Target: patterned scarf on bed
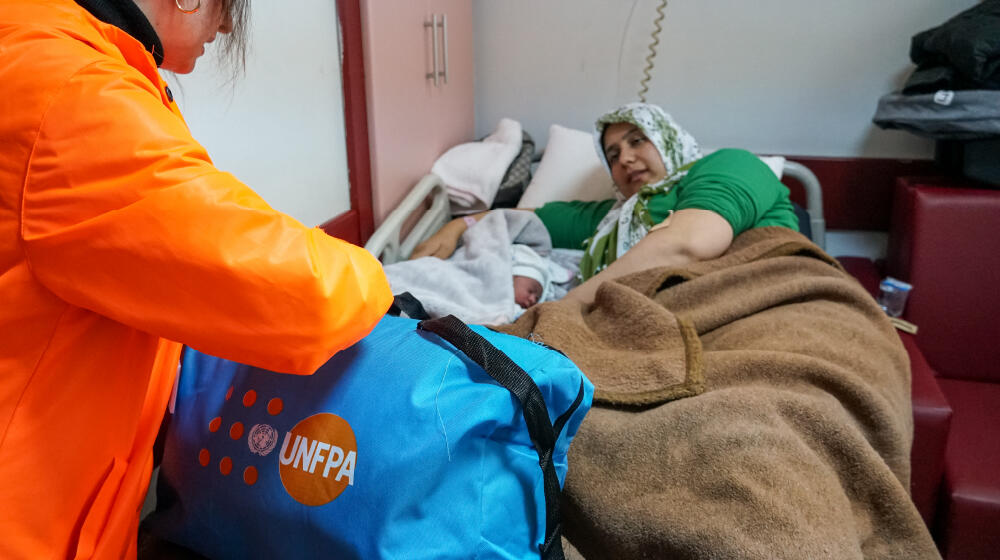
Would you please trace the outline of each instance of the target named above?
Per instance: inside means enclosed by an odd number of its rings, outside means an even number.
[[[655,195],[667,193],[702,155],[696,140],[675,123],[671,116],[655,105],[640,103],[631,103],[600,117],[595,123],[594,134],[595,145],[599,156],[610,174],[610,167],[604,155],[602,136],[605,129],[610,124],[626,122],[636,125],[656,147],[666,168],[666,177],[658,183],[644,186],[636,193],[627,199],[615,188],[619,200],[600,222],[594,235],[585,242],[585,253],[580,263],[580,278],[585,281],[601,271],[641,240],[655,224],[647,207],[649,200]]]

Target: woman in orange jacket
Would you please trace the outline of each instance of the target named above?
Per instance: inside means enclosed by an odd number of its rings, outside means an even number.
[[[191,136],[158,69],[189,73],[207,42],[240,26],[247,0],[4,0],[0,6],[0,343],[0,558],[134,558],[138,517],[152,467],[151,449],[174,383],[181,345],[279,372],[306,374],[369,332],[392,302],[379,262],[362,249],[330,237],[276,211],[236,178],[215,168],[205,151]]]

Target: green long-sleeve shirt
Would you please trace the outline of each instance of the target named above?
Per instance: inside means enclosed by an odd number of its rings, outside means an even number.
[[[654,196],[649,200],[648,209],[655,224],[663,221],[672,211],[693,208],[713,211],[722,216],[733,228],[734,236],[752,228],[766,226],[782,226],[798,231],[798,222],[789,198],[789,191],[757,156],[744,150],[734,149],[723,149],[706,156],[694,164],[686,176],[669,192]],[[592,201],[550,202],[535,210],[550,234],[554,247],[580,249],[585,241],[594,234],[601,219],[611,210],[615,200]]]

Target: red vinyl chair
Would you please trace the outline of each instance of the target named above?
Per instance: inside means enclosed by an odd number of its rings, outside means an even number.
[[[994,558],[1000,553],[1000,419],[1000,253],[1000,191],[950,178],[899,178],[895,187],[887,257],[884,273],[914,285],[903,318],[919,326],[916,336],[902,335],[912,363],[915,431],[912,459],[913,471],[911,488],[914,501],[928,522],[933,518],[933,531],[946,560]],[[872,290],[883,272],[866,259],[841,258],[847,269]],[[943,437],[946,441],[943,457],[940,453]]]

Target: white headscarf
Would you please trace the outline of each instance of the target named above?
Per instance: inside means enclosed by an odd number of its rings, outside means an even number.
[[[585,254],[581,263],[581,278],[585,280],[598,273],[616,259],[620,257],[646,235],[653,224],[646,206],[651,196],[667,193],[687,172],[691,165],[701,157],[701,152],[696,140],[658,106],[644,103],[630,103],[606,114],[597,119],[593,133],[596,151],[610,174],[611,170],[604,153],[603,136],[606,127],[611,124],[626,122],[637,126],[656,148],[666,169],[666,176],[656,184],[642,186],[639,191],[627,199],[616,189],[619,200],[599,224],[595,235],[586,242]]]

